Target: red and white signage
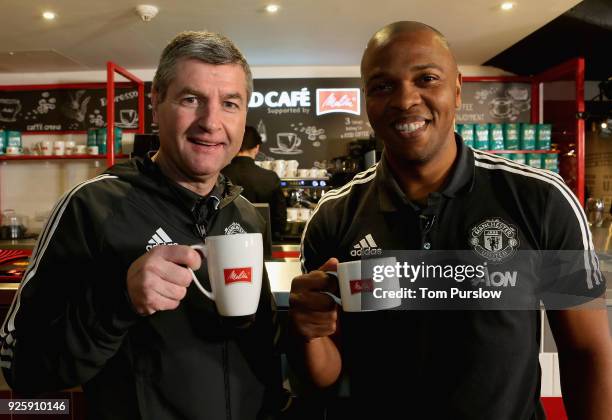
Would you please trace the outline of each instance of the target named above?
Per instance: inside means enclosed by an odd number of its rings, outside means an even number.
[[[374,288],[373,281],[372,279],[358,279],[356,280],[350,280],[349,283],[351,294],[366,292],[372,292]]]
[[[248,282],[248,283],[252,282],[252,267],[240,267],[234,268],[224,269],[224,273],[225,285],[238,282]]]
[[[316,115],[322,115],[332,113],[348,113],[358,115],[360,115],[360,89],[356,88],[341,88],[333,89],[321,88],[316,90]]]

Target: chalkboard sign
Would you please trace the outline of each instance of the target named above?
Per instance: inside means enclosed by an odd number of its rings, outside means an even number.
[[[45,89],[44,86],[36,90],[24,90],[20,91],[0,89],[0,129],[27,132],[78,132],[93,128],[105,127],[106,123],[107,102],[105,86],[95,87],[80,86],[76,87],[64,87]],[[138,129],[138,93],[136,87],[117,87],[115,91],[115,125],[123,129]]]
[[[256,128],[264,141],[260,150],[266,157],[276,159],[297,160],[301,167],[309,168],[317,161],[327,160],[347,153],[347,144],[352,140],[368,138],[372,130],[365,114],[365,105],[358,78],[310,78],[308,79],[258,79],[254,81],[254,92],[249,104],[247,123]]]
[[[462,105],[456,115],[457,123],[503,123],[530,122],[531,108],[531,85],[527,83],[478,82],[464,82],[462,86]]]
[[[314,162],[327,160],[347,153],[347,144],[355,139],[367,139],[372,131],[367,116],[359,78],[294,78],[290,79],[256,79],[246,122],[256,128],[264,140],[261,151],[267,158],[298,160],[301,167],[311,167]],[[27,132],[82,132],[91,127],[104,127],[106,123],[106,91],[104,83],[94,87],[79,87],[29,90],[0,90],[0,129]],[[526,83],[481,82],[464,82],[462,89],[462,107],[457,113],[457,123],[478,123],[529,122],[531,107],[531,85]],[[115,99],[115,125],[126,130],[136,129],[138,125],[138,94],[135,87],[117,87]],[[150,101],[151,82],[145,82],[145,133],[157,133],[157,128],[152,122],[152,107]]]

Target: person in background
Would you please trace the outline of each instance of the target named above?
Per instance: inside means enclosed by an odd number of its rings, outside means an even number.
[[[254,127],[246,126],[242,144],[237,156],[233,158],[230,164],[223,169],[222,173],[230,179],[232,183],[243,187],[242,195],[253,203],[268,203],[270,208],[271,226],[272,235],[274,240],[280,240],[285,228],[287,215],[285,198],[282,192],[278,175],[273,171],[258,167],[254,162],[262,143],[261,137]]]
[[[612,343],[603,296],[606,290],[583,211],[576,198],[558,175],[470,149],[454,131],[455,112],[461,105],[461,75],[447,41],[440,32],[420,22],[395,22],[377,31],[368,43],[360,65],[368,118],[376,135],[386,145],[381,161],[340,189],[329,191],[319,202],[302,236],[303,275],[293,279],[290,296],[290,317],[295,348],[290,359],[315,389],[331,391],[340,383],[348,385],[347,404],[331,404],[327,419],[462,419],[529,420],[545,418],[540,403],[540,379],[541,313],[535,305],[523,310],[447,310],[405,310],[343,313],[325,292],[337,292],[338,281],[326,272],[336,270],[337,263],[394,250],[413,250],[423,256],[434,251],[465,250],[496,268],[497,258],[513,258],[515,251],[538,253],[543,250],[573,252],[577,270],[571,285],[566,283],[568,272],[558,272],[531,285],[532,277],[519,277],[518,286],[537,287],[545,285],[565,297],[579,297],[593,307],[546,308],[558,350],[563,398],[570,419],[612,419]],[[429,286],[428,279],[417,279],[419,285]],[[471,281],[461,286],[471,288]]]
[[[82,386],[91,419],[125,420],[146,419],[266,419],[275,417],[290,401],[283,389],[278,348],[279,323],[266,274],[255,319],[237,320],[220,317],[214,302],[206,298],[192,283],[191,267],[209,288],[206,264],[189,244],[200,243],[208,236],[263,231],[263,221],[251,204],[240,195],[240,188],[230,183],[220,172],[237,152],[242,141],[252,83],[251,71],[243,55],[227,37],[211,32],[186,32],[178,34],[163,50],[152,88],[153,119],[159,126],[160,148],[152,158],[136,159],[111,167],[104,174],[75,186],[58,202],[36,245],[29,265],[2,328],[1,364],[8,384],[17,392],[30,394]]]

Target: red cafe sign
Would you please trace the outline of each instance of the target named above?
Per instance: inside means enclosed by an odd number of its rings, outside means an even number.
[[[321,88],[316,90],[316,115],[321,115],[338,112],[360,115],[360,89],[356,88],[341,88],[333,89]]]

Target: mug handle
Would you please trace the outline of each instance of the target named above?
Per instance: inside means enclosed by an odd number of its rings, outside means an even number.
[[[207,290],[202,286],[194,272],[190,267],[187,267],[192,274],[192,278],[196,285],[202,293],[210,299],[210,300],[215,301],[214,294],[210,291]],[[193,249],[197,250],[205,259],[207,256],[207,252],[205,244],[195,244],[190,246]]]
[[[341,306],[342,306],[342,304],[341,299],[337,296],[330,292],[324,291],[319,292],[332,298],[333,301],[337,304]],[[331,275],[337,278],[338,280],[338,273],[335,271],[325,271],[326,274]]]

